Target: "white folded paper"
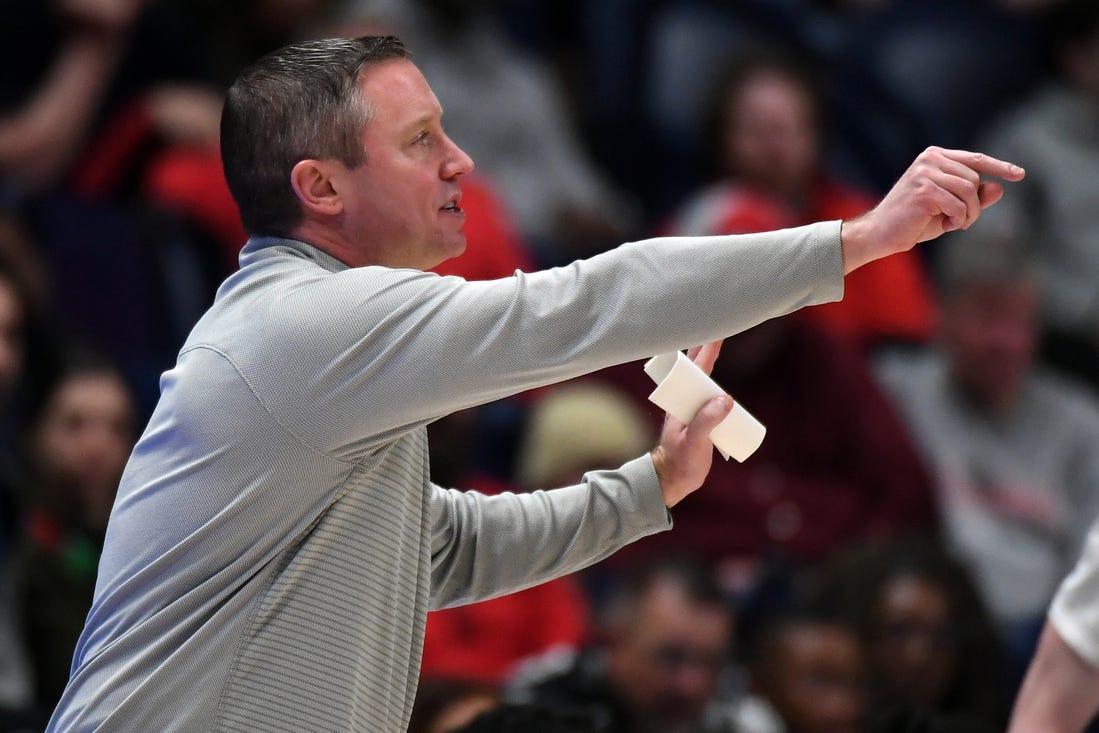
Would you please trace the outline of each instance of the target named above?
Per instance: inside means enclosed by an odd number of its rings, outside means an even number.
[[[644,366],[644,370],[657,385],[648,399],[681,422],[688,423],[708,400],[725,392],[719,386],[682,352],[677,351],[652,357]],[[727,417],[710,433],[710,439],[726,460],[731,456],[742,462],[759,448],[767,429],[735,400],[734,407]]]

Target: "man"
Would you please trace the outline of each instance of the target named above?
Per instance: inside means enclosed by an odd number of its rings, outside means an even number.
[[[641,242],[563,269],[476,284],[419,271],[463,252],[460,179],[474,164],[443,132],[440,105],[397,39],[374,37],[310,42],[282,49],[248,69],[229,91],[222,120],[222,149],[227,178],[252,238],[241,253],[241,269],[226,281],[162,381],[162,397],[125,471],[109,527],[92,610],[75,654],[72,678],[51,722],[50,730],[400,730],[406,723],[415,691],[425,611],[515,591],[591,564],[636,537],[671,526],[667,510],[702,483],[713,451],[705,436],[730,408],[728,399],[708,402],[689,427],[670,422],[653,453],[560,491],[488,498],[440,489],[427,476],[426,424],[447,413],[620,362],[718,338],[799,306],[840,296],[843,271],[972,222],[1004,192],[999,184],[979,182],[981,173],[1019,180],[1023,170],[977,154],[928,149],[874,212],[843,227],[836,221],[776,235]],[[716,356],[716,346],[697,355],[707,368]]]
[[[720,588],[706,568],[693,562],[664,557],[638,567],[617,592],[607,611],[603,628],[604,643],[574,655],[548,654],[521,670],[509,694],[518,701],[588,711],[597,723],[599,733],[665,733],[691,731],[711,733],[731,733],[736,730],[731,705],[720,703],[717,697],[719,676],[727,663],[733,636],[733,619]]]
[[[1090,519],[1099,513],[1099,459],[1094,448],[1099,440],[1099,407],[1089,390],[1035,364],[1041,296],[1035,263],[1019,239],[985,229],[962,234],[941,260],[942,318],[939,349],[919,356],[899,355],[882,364],[882,374],[935,478],[946,541],[970,569],[1008,645],[1013,674],[1019,680],[1033,650],[1048,602],[1082,547]]]

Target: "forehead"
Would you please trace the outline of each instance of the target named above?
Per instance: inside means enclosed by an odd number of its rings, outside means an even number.
[[[668,579],[661,579],[654,584],[641,600],[637,631],[641,635],[658,636],[711,637],[723,638],[729,632],[730,618],[723,607],[697,602],[689,598],[678,584]]]
[[[441,106],[422,73],[412,62],[406,59],[393,59],[366,67],[360,77],[359,86],[365,102],[372,111],[372,121],[384,126],[402,126],[423,118],[440,117],[442,113]]]

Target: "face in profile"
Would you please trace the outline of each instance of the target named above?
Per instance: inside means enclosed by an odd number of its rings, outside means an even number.
[[[404,59],[394,59],[367,69],[359,83],[364,103],[372,113],[361,135],[366,161],[352,169],[336,164],[330,183],[341,199],[340,224],[355,251],[344,254],[352,267],[371,264],[427,269],[464,252],[466,241],[462,228],[466,218],[461,206],[460,176],[473,171],[473,162],[443,131],[441,106],[417,66]]]
[[[135,410],[130,392],[117,375],[110,372],[76,373],[64,379],[53,391],[32,435],[34,463],[40,476],[75,507],[75,518],[91,530],[105,530],[119,480],[133,445]]]
[[[864,715],[863,666],[857,638],[853,631],[844,626],[821,622],[796,622],[781,629],[770,647],[770,658],[765,665],[765,671],[757,677],[756,684],[786,725],[787,733],[855,733],[861,730]]]
[[[610,647],[608,663],[613,686],[629,702],[633,719],[648,724],[646,730],[667,731],[686,729],[700,721],[707,705],[716,692],[718,677],[725,663],[732,632],[730,613],[723,606],[697,603],[691,600],[673,580],[657,581],[640,602],[636,617],[627,629],[618,629]]]
[[[942,704],[954,679],[957,664],[956,637],[950,599],[945,589],[931,580],[910,575],[892,578],[881,588],[874,610],[874,625],[869,650],[870,661],[877,681],[894,699],[903,700],[920,709],[935,710]]]

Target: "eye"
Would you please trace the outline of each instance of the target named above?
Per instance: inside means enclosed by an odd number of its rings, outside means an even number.
[[[422,145],[427,146],[430,142],[430,133],[427,131],[425,131],[420,133],[414,138],[413,143],[415,145]]]

